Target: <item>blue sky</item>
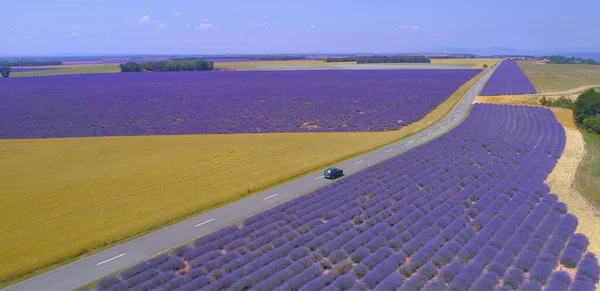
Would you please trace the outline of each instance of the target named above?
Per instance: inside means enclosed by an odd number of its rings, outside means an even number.
[[[514,0],[492,1],[443,0],[384,1],[370,0],[341,1],[315,0],[290,1],[278,0],[172,0],[168,1],[148,0],[4,0],[0,12],[0,55],[41,55],[71,53],[92,54],[117,53],[172,54],[266,53],[385,52],[435,52],[449,48],[482,48],[500,46],[528,50],[551,49],[591,50],[600,48],[600,33],[597,14],[600,9],[600,0]]]

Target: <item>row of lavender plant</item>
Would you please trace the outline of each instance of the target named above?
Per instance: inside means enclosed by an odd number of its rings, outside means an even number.
[[[226,133],[376,131],[397,129],[419,120],[445,100],[462,85],[482,70],[412,70],[290,71],[220,72],[173,72],[150,74],[103,74],[69,75],[33,78],[8,78],[0,88],[0,138],[38,138],[116,136]]]
[[[483,96],[504,95],[535,94],[537,93],[536,89],[524,73],[523,73],[516,60],[504,60],[498,67],[480,94]]]
[[[229,226],[197,239],[192,246],[186,245],[125,270],[119,275],[105,278],[97,284],[98,290],[395,290],[592,290],[599,279],[600,268],[594,254],[587,252],[588,240],[584,235],[576,234],[577,220],[544,182],[565,147],[565,132],[548,109],[533,107],[475,104],[471,115],[454,130],[425,145],[245,220],[242,227]]]

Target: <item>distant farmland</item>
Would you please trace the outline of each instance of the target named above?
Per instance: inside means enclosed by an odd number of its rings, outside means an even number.
[[[29,138],[193,134],[227,133],[377,131],[397,129],[419,120],[441,103],[464,83],[482,70],[416,70],[412,71],[327,71],[247,72],[151,73],[77,75],[37,78],[18,78],[5,80],[6,86],[0,87],[0,95],[5,106],[0,107],[0,138]]]
[[[530,61],[520,61],[519,65],[536,88],[539,93],[544,93],[570,90],[585,86],[600,86],[600,65],[562,64],[542,64],[538,62]]]

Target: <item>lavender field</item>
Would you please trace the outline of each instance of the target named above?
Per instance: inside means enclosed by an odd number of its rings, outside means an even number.
[[[102,279],[96,286],[97,290],[432,290],[593,290],[599,276],[600,268],[594,255],[586,251],[589,239],[575,232],[577,220],[544,182],[565,147],[565,132],[550,110],[536,107],[475,104],[472,112],[463,123],[450,132],[423,146],[245,220],[242,226],[230,226],[196,240],[193,246],[183,246],[130,268],[117,275]]]
[[[71,137],[231,133],[288,132],[378,131],[397,129],[419,120],[445,100],[459,87],[480,72],[480,70],[434,70],[368,71],[357,71],[174,72],[154,73],[72,75],[6,79],[0,89],[0,138],[46,138]]]
[[[533,85],[520,68],[516,60],[506,60],[501,63],[485,86],[481,93],[482,96],[505,95],[533,94],[537,93]]]

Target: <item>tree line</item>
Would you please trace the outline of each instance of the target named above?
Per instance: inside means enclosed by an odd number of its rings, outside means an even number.
[[[253,56],[249,57],[249,60],[272,60],[276,61],[293,60],[302,60],[306,59],[306,57],[300,56],[279,56],[273,55],[275,56]]]
[[[577,125],[584,128],[584,129],[597,134],[600,134],[600,93],[595,89],[589,89],[589,90],[580,95],[574,104],[573,108],[574,118]]]
[[[204,60],[180,60],[174,61],[149,62],[140,63],[132,62],[125,63],[120,65],[121,72],[129,72],[152,71],[210,71],[214,69],[214,64],[212,61]]]
[[[548,65],[549,64],[585,64],[596,65],[600,65],[600,62],[597,62],[591,59],[585,59],[577,57],[552,56],[546,57]]]
[[[0,66],[16,67],[25,66],[42,66],[59,65],[63,65],[62,61],[47,61],[27,60],[20,60],[18,61],[0,61]]]
[[[590,89],[579,95],[576,101],[570,99],[565,97],[561,97],[557,99],[552,99],[543,97],[539,100],[542,105],[553,107],[561,107],[571,109],[573,110],[573,114],[574,120],[577,126],[593,133],[600,134],[600,92],[595,89]]]
[[[330,57],[324,60],[326,62],[356,62],[357,64],[376,63],[430,63],[431,61],[430,59],[424,56],[365,56],[363,57]]]

